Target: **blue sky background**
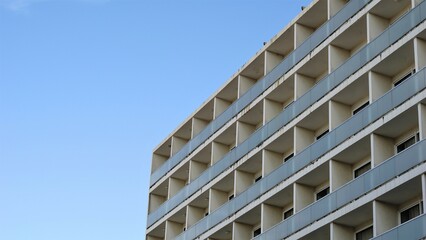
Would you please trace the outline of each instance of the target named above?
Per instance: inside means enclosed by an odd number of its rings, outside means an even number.
[[[300,6],[309,4],[309,0],[284,0],[280,1],[242,0],[156,1],[132,0],[0,0],[0,240],[144,240],[151,151],[214,92],[270,39],[300,12]]]

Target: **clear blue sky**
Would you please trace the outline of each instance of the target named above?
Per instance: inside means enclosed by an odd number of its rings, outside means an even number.
[[[196,1],[126,0],[0,0],[0,240],[137,240],[144,239],[151,152],[167,135],[215,91],[271,38],[291,20],[309,0],[262,1],[258,0],[200,0]]]

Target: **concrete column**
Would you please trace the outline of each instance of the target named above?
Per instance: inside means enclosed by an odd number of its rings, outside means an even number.
[[[426,41],[422,39],[418,38],[415,38],[414,41],[414,51],[415,63],[415,67],[416,71],[418,71],[424,67],[426,66]]]
[[[329,19],[335,15],[339,10],[343,8],[343,6],[348,2],[345,0],[328,0],[328,19]]]
[[[426,206],[426,174],[424,174],[421,176],[422,184],[422,195],[423,209],[423,213],[425,212]]]
[[[419,103],[418,105],[418,109],[419,133],[420,140],[422,140],[426,138],[426,105]]]

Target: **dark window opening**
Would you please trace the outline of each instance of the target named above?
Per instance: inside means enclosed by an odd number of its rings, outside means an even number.
[[[294,153],[291,153],[291,154],[284,158],[284,162],[288,161],[290,159],[294,156]]]
[[[234,194],[233,194],[229,196],[228,199],[231,200],[234,198]]]
[[[329,194],[329,187],[326,188],[322,190],[317,193],[316,194],[316,200],[318,200],[324,197]]]
[[[412,76],[415,71],[416,70],[413,70],[411,71],[405,75],[399,80],[394,83],[394,87],[398,86],[400,84],[406,80],[411,76]]]
[[[261,179],[262,179],[262,176],[257,177],[254,181],[257,182]]]
[[[261,228],[259,228],[253,231],[253,237],[255,237],[261,234]]]
[[[286,219],[293,215],[294,213],[294,212],[293,208],[285,212],[284,213],[284,219]]]
[[[356,233],[356,240],[367,240],[372,238],[373,236],[373,226],[371,226],[363,230]]]
[[[328,133],[330,131],[328,129],[316,137],[316,140],[318,140]]]
[[[369,105],[369,102],[368,101],[366,102],[357,108],[353,111],[353,115],[354,115]]]
[[[369,163],[365,164],[362,166],[358,168],[354,171],[354,177],[356,178],[358,177],[372,168],[371,167],[370,161]]]
[[[417,137],[413,136],[412,137],[402,143],[398,145],[397,146],[397,153],[398,153],[406,149],[412,145],[416,143],[416,138]]]
[[[400,213],[401,220],[401,224],[414,218],[422,214],[422,210],[421,206],[422,202],[420,202],[420,203],[405,210]]]

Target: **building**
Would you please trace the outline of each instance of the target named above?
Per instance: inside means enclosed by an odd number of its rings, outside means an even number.
[[[426,236],[426,217],[423,213],[426,201],[426,37],[426,2],[421,0],[315,0],[275,37],[264,45],[262,49],[164,141],[153,152],[146,237],[150,239],[355,239],[419,239]]]

